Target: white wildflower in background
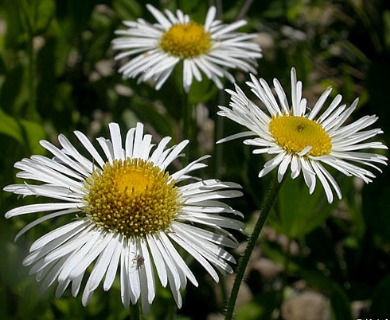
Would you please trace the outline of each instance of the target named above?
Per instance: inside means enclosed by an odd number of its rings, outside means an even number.
[[[328,88],[321,96],[312,108],[306,108],[307,101],[302,96],[302,83],[297,80],[294,67],[291,71],[291,106],[282,87],[278,80],[274,79],[275,94],[264,79],[258,79],[251,74],[251,80],[247,84],[264,105],[265,109],[258,106],[246,96],[240,88],[236,86],[236,91],[226,90],[231,96],[230,107],[220,106],[219,115],[226,117],[244,126],[250,130],[219,140],[221,142],[244,137],[255,136],[255,138],[244,140],[245,144],[255,146],[254,154],[268,154],[271,158],[264,166],[259,174],[261,178],[278,166],[278,179],[280,183],[289,167],[293,179],[302,174],[311,194],[315,189],[317,177],[323,186],[329,203],[333,202],[333,191],[341,199],[341,190],[333,177],[323,165],[328,165],[348,176],[356,176],[368,183],[375,177],[373,173],[362,166],[367,166],[381,171],[375,164],[387,164],[387,158],[382,155],[360,151],[364,149],[388,149],[382,142],[372,142],[366,141],[383,132],[381,129],[364,130],[378,120],[376,116],[365,116],[352,123],[344,124],[354,111],[358,103],[357,98],[348,109],[345,105],[339,105],[342,99],[341,95],[337,95],[326,109],[321,113],[325,102],[333,88]]]
[[[255,73],[256,59],[262,56],[260,48],[253,40],[256,35],[237,32],[236,30],[247,23],[243,20],[228,24],[224,24],[220,21],[215,19],[216,13],[215,7],[211,7],[208,11],[204,25],[194,22],[180,10],[176,10],[176,15],[169,10],[165,10],[165,15],[160,11],[151,5],[147,5],[148,9],[157,20],[157,24],[152,24],[140,18],[136,21],[124,21],[125,26],[129,29],[116,31],[120,37],[113,40],[113,49],[123,51],[114,58],[121,59],[131,56],[130,60],[119,69],[124,78],[134,78],[139,77],[139,82],[151,80],[155,81],[157,90],[162,86],[178,63],[183,62],[183,88],[188,91],[194,79],[202,81],[202,72],[221,89],[223,87],[220,78],[226,78],[234,83],[233,77],[225,68],[239,69]]]
[[[169,285],[178,307],[183,304],[179,290],[186,287],[187,279],[197,287],[197,280],[175,247],[181,247],[203,266],[215,281],[219,280],[217,272],[229,273],[233,271],[229,263],[235,263],[234,257],[221,247],[236,247],[237,241],[225,228],[241,231],[243,223],[226,215],[242,215],[219,200],[240,196],[239,184],[210,180],[182,183],[192,178],[188,173],[206,166],[202,161],[208,157],[203,157],[172,173],[168,172],[167,167],[178,158],[188,140],[167,149],[171,137],[164,137],[156,147],[151,143],[152,136],[143,133],[143,125],[139,124],[128,131],[123,145],[119,126],[112,122],[109,126],[111,139],[97,138],[103,153],[97,150],[83,133],[76,130],[75,134],[84,148],[80,151],[63,135],[58,136],[61,149],[44,140],[40,144],[53,154],[53,158],[35,155],[17,162],[14,166],[20,170],[16,176],[27,181],[22,184],[9,185],[3,190],[25,196],[31,195],[51,198],[52,202],[20,206],[7,212],[7,218],[29,214],[46,213],[20,230],[17,238],[33,227],[49,219],[67,215],[69,219],[68,223],[44,235],[32,244],[29,255],[24,259],[24,265],[31,266],[31,271],[42,284],[43,291],[57,281],[56,295],[61,296],[69,285],[75,297],[83,286],[82,302],[85,306],[102,281],[104,290],[109,290],[118,272],[120,279],[121,296],[124,307],[135,303],[141,298],[143,310],[147,311],[156,294],[155,273],[163,286]],[[82,282],[88,268],[91,271],[86,282]],[[29,179],[40,184],[29,183]]]

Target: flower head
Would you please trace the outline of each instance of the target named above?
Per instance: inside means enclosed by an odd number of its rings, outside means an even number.
[[[255,138],[244,140],[245,144],[255,146],[254,154],[267,154],[272,157],[264,166],[259,174],[261,178],[278,166],[278,181],[282,180],[289,167],[293,179],[299,176],[301,171],[311,194],[315,189],[317,177],[325,189],[328,202],[333,202],[333,190],[341,200],[341,191],[335,180],[323,164],[332,167],[346,175],[359,177],[367,183],[376,176],[371,172],[361,166],[366,166],[380,170],[375,163],[387,165],[387,158],[382,155],[359,151],[363,149],[388,149],[382,142],[367,142],[367,140],[381,133],[380,129],[363,130],[377,121],[377,116],[365,116],[354,122],[345,124],[346,121],[356,108],[359,99],[354,100],[350,108],[340,104],[342,99],[341,95],[337,95],[323,113],[320,112],[333,88],[328,88],[321,96],[312,109],[307,108],[306,99],[302,98],[302,83],[297,80],[294,67],[291,71],[291,105],[289,105],[286,95],[278,80],[274,78],[275,95],[265,80],[251,75],[251,80],[247,84],[264,105],[265,111],[247,98],[243,91],[236,85],[236,91],[226,90],[231,96],[230,108],[221,106],[218,114],[226,117],[244,126],[250,130],[219,140],[222,142],[243,137],[255,136]]]
[[[52,198],[51,202],[21,206],[6,212],[7,218],[28,214],[46,213],[20,230],[17,238],[41,222],[61,216],[68,216],[70,222],[47,233],[33,243],[29,254],[24,261],[24,265],[32,266],[31,271],[42,284],[42,289],[46,289],[57,281],[56,295],[60,297],[70,284],[75,297],[81,288],[84,275],[91,269],[83,291],[82,300],[84,306],[102,281],[104,290],[110,290],[119,268],[122,302],[125,307],[141,298],[143,310],[147,311],[155,296],[155,271],[163,287],[169,285],[178,307],[182,304],[180,289],[185,288],[188,280],[197,286],[197,280],[175,247],[180,247],[186,251],[206,269],[213,279],[218,280],[217,270],[223,273],[233,271],[229,263],[235,263],[234,257],[221,247],[236,247],[236,239],[225,229],[242,230],[243,223],[226,215],[239,213],[219,200],[240,196],[239,184],[214,180],[200,180],[184,183],[192,177],[188,173],[206,166],[202,161],[208,157],[203,157],[172,173],[166,168],[178,158],[189,141],[185,141],[167,149],[171,137],[164,137],[154,149],[151,135],[143,134],[143,125],[139,124],[128,131],[123,145],[119,126],[112,122],[109,126],[111,139],[97,138],[104,155],[102,156],[83,133],[76,131],[75,135],[84,147],[81,153],[63,134],[58,137],[61,149],[46,141],[40,142],[54,157],[35,156],[19,161],[14,166],[20,170],[17,177],[40,182],[38,184],[28,183],[9,185],[3,190],[25,196],[32,195]]]
[[[161,87],[179,62],[183,61],[183,88],[188,91],[194,78],[201,82],[203,73],[220,88],[222,88],[221,78],[225,77],[234,83],[234,77],[224,68],[238,68],[246,71],[255,72],[256,58],[262,57],[260,47],[252,41],[254,35],[237,32],[237,29],[246,24],[243,20],[227,25],[215,19],[216,11],[215,7],[211,7],[208,11],[204,25],[192,21],[188,16],[178,9],[175,16],[170,10],[165,10],[165,15],[150,4],[146,6],[157,21],[157,24],[152,24],[142,19],[123,22],[129,29],[116,31],[120,37],[113,40],[113,49],[123,51],[114,58],[120,59],[130,56],[135,56],[119,69],[124,78],[134,78],[139,77],[139,82],[151,80],[156,81],[156,90]]]

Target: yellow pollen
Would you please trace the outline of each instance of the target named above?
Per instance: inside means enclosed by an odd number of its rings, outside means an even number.
[[[169,30],[164,33],[161,39],[160,46],[162,50],[174,56],[185,59],[196,57],[206,53],[210,50],[212,44],[211,40],[210,33],[206,32],[203,26],[193,22],[188,22],[190,23],[173,25]]]
[[[178,191],[175,185],[175,181],[170,178],[169,174],[163,171],[158,167],[149,162],[139,159],[129,159],[123,160],[115,160],[112,164],[106,163],[103,170],[98,169],[94,171],[90,177],[86,179],[84,185],[87,191],[86,201],[88,202],[86,213],[98,225],[108,230],[120,233],[126,236],[136,236],[143,237],[148,234],[167,229],[170,225],[173,218],[180,208]]]
[[[304,117],[283,115],[272,118],[269,124],[269,128],[270,132],[280,146],[290,154],[296,154],[300,152],[305,148],[310,146],[312,148],[306,155],[318,156],[330,154],[332,146],[330,137],[321,125],[314,121],[308,119]]]

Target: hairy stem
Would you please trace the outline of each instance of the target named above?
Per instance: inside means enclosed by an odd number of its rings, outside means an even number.
[[[282,184],[277,181],[276,177],[272,182],[264,201],[261,212],[253,230],[252,234],[249,239],[247,246],[241,259],[239,263],[237,273],[232,289],[228,303],[226,313],[225,320],[229,320],[233,319],[233,314],[238,294],[245,272],[248,263],[252,252],[255,246],[257,240],[263,227],[272,208],[276,200],[277,196]]]

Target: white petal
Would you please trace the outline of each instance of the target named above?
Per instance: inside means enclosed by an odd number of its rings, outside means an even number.
[[[147,236],[147,241],[150,249],[152,258],[158,275],[162,286],[166,288],[167,282],[167,270],[163,259],[160,252],[159,251],[156,243],[155,242],[155,238],[150,235]]]
[[[84,273],[83,272],[80,276],[75,279],[72,280],[72,293],[73,297],[76,297],[80,289],[82,280],[83,280]]]
[[[83,156],[79,153],[79,152],[70,142],[64,135],[60,134],[58,137],[58,139],[63,148],[63,150],[62,151],[71,156],[82,166],[88,171],[86,172],[91,172],[92,170],[92,162],[88,160]]]
[[[78,211],[80,210],[70,209],[69,210],[65,210],[59,211],[49,214],[47,214],[39,218],[28,224],[22,229],[19,231],[15,238],[15,242],[16,241],[25,233],[35,226],[45,221],[56,217],[73,213]]]
[[[142,155],[141,149],[141,145],[143,138],[143,129],[144,127],[142,123],[137,123],[136,129],[135,132],[134,144],[133,151],[133,158],[141,158],[141,153]]]
[[[301,165],[300,161],[299,161],[297,156],[292,156],[291,165],[291,178],[294,179],[298,177],[300,173],[301,169]]]
[[[102,251],[97,260],[90,275],[87,283],[85,286],[85,292],[88,291],[92,292],[97,289],[98,286],[102,280],[108,269],[109,264],[114,254],[117,245],[117,241],[112,239],[114,237],[111,235],[107,235],[105,241],[108,241],[107,245],[103,251]]]
[[[342,99],[342,97],[339,93],[333,100],[330,105],[323,114],[319,117],[318,122],[321,123],[335,110],[341,101]]]
[[[278,173],[278,182],[280,183],[282,181],[285,174],[291,161],[291,157],[290,155],[286,155],[286,156],[280,164],[279,166]]]
[[[33,243],[30,248],[30,252],[33,251],[37,250],[41,248],[48,243],[56,239],[69,232],[76,234],[80,232],[90,225],[89,221],[83,220],[77,220],[72,222],[58,228],[44,235]]]
[[[323,93],[314,106],[308,117],[309,120],[313,120],[319,112],[323,106],[324,103],[328,97],[332,90],[331,86],[330,88],[329,86],[324,93]]]
[[[138,301],[140,294],[140,282],[137,262],[133,260],[136,259],[137,254],[137,250],[136,245],[133,239],[129,239],[128,242],[129,259],[128,264],[128,272],[127,274],[131,292],[131,296],[130,297],[133,304],[134,304]]]
[[[205,230],[202,229],[198,227],[185,224],[180,224],[180,228],[184,230],[186,232],[190,233],[208,241],[227,247],[235,248],[237,246],[237,242],[230,239],[222,235]]]
[[[165,233],[161,233],[160,235],[160,239],[161,239],[168,252],[172,255],[173,260],[182,272],[191,281],[193,285],[198,286],[198,283],[194,275],[188,267],[187,265],[173,246],[171,242],[167,237]]]
[[[93,249],[94,243],[99,237],[99,233],[97,232],[93,233],[91,232],[78,239],[75,239],[62,246],[57,248],[46,256],[46,261],[50,261],[55,260],[69,253],[73,252],[72,259],[67,261],[60,273],[58,278],[60,282],[67,280],[65,279],[73,280],[70,276],[72,270],[76,268],[83,260],[86,255]]]
[[[142,297],[143,303],[146,303],[146,301],[150,304],[151,304],[155,296],[156,289],[155,284],[153,265],[151,259],[148,248],[147,247],[146,241],[144,239],[140,239],[141,253],[144,259],[144,268],[142,268],[140,272],[141,274],[141,286],[146,284],[146,288],[144,289],[141,288],[141,295],[146,289],[147,295],[147,299],[144,299],[144,297]],[[142,274],[144,274],[143,278]]]
[[[42,293],[48,289],[57,279],[58,275],[60,272],[67,258],[68,257],[64,257],[60,259],[56,262],[56,263],[45,276],[45,277],[41,285],[41,291]]]
[[[125,147],[126,151],[126,157],[130,157],[131,158],[133,157],[134,139],[135,128],[132,128],[127,132],[126,137]]]
[[[43,140],[40,143],[41,145],[64,163],[71,168],[75,170],[84,176],[88,176],[89,174],[88,170],[82,166],[79,162],[73,160],[63,152],[59,149],[47,141]]]
[[[122,147],[122,140],[119,125],[116,123],[109,123],[109,128],[113,147],[114,159],[120,160],[124,160],[124,151]]]
[[[124,248],[123,247],[123,239],[121,236],[117,239],[118,238],[113,238],[112,241],[116,243],[113,252],[111,259],[108,266],[105,278],[103,285],[103,290],[108,291],[111,287],[115,279],[117,270],[120,262],[120,258]]]
[[[171,140],[173,138],[169,137],[164,137],[160,142],[157,147],[154,151],[149,159],[150,162],[156,162],[160,157],[163,151],[167,145]]]
[[[168,19],[166,19],[162,13],[150,4],[147,4],[146,6],[156,19],[162,26],[165,30],[169,29],[171,26],[171,24]]]
[[[103,160],[95,148],[87,137],[82,133],[78,131],[76,131],[74,132],[76,136],[83,145],[93,158],[99,165],[102,168],[104,164],[104,162]]]
[[[259,176],[259,177],[263,177],[264,176],[271,171],[276,167],[283,161],[286,156],[286,154],[284,153],[280,153],[275,157],[267,162],[264,166],[264,168],[260,171]]]
[[[161,168],[165,169],[173,160],[175,160],[183,149],[189,142],[188,140],[185,140],[181,142],[176,146],[174,148],[169,154],[161,165]]]
[[[216,14],[216,9],[213,5],[212,7],[210,7],[207,13],[207,14],[204,25],[204,29],[207,31],[209,31],[210,28],[213,21],[214,21]]]
[[[178,273],[179,271],[176,267],[174,263],[172,258],[169,253],[165,248],[162,243],[160,238],[160,234],[158,235],[152,235],[152,236],[159,251],[167,268],[166,267],[169,283],[172,287],[173,285],[173,284],[169,282],[174,281],[174,287],[178,291],[181,286],[180,277]],[[172,278],[169,277],[170,273],[172,276]]]
[[[110,141],[102,137],[99,137],[95,140],[97,140],[103,151],[109,163],[112,163],[114,158],[112,147],[112,145]]]
[[[318,167],[317,163],[316,162],[312,162],[312,166],[315,172],[317,177],[318,177],[322,184],[326,194],[328,202],[331,203],[333,202],[333,194],[329,184],[326,178]]]
[[[153,146],[151,143],[152,137],[151,135],[147,134],[146,134],[142,142],[141,149],[141,153],[140,158],[144,160],[148,160],[150,152]]]
[[[125,245],[124,244],[124,249],[121,255],[120,264],[120,279],[121,299],[122,303],[125,308],[128,308],[130,303],[131,297],[130,298],[131,292],[131,288],[130,290],[131,283],[130,285],[128,276],[129,271],[128,268],[129,254],[129,250],[127,250],[127,246]]]
[[[206,270],[215,281],[218,282],[219,280],[218,274],[216,272],[209,262],[192,247],[191,244],[186,242],[175,234],[171,233],[167,235],[172,239],[179,245],[195,258]]]
[[[73,268],[69,275],[70,279],[75,279],[77,278],[86,271],[86,270],[99,255],[103,253],[109,242],[110,241],[106,240],[104,235],[102,234],[101,234],[96,237],[97,241],[93,244],[93,246],[89,252],[83,256],[82,260]]]

